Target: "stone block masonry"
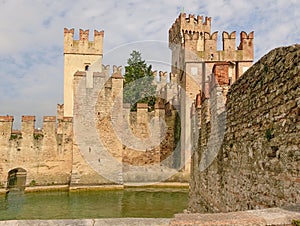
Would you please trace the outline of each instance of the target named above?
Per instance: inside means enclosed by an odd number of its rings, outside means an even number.
[[[39,130],[35,129],[35,116],[22,116],[22,127],[20,131],[12,130],[14,117],[10,116],[0,116],[0,129],[1,133],[0,140],[0,187],[5,189],[8,185],[9,172],[15,169],[21,169],[26,172],[26,181],[24,186],[43,185],[50,185],[69,184],[71,172],[72,152],[69,146],[72,134],[72,121],[67,118],[61,118],[60,123],[61,133],[57,132],[56,127],[56,117],[52,116],[45,116],[43,122],[43,129]]]
[[[213,106],[212,96],[209,101],[203,99],[201,106],[201,126],[199,134],[199,146],[193,155],[191,189],[189,208],[191,212],[222,212],[264,208],[288,205],[294,203],[300,203],[300,80],[300,68],[299,64],[300,54],[300,45],[295,45],[288,47],[282,47],[273,50],[262,58],[239,78],[229,89],[224,112],[219,112],[215,118],[211,117]],[[211,130],[214,120],[219,120],[222,114],[226,114],[226,128],[222,145],[212,163],[201,167],[201,161],[207,158],[207,140],[215,134]],[[219,93],[226,94],[227,90],[220,90],[221,85],[214,87],[219,89]],[[215,92],[212,88],[211,94]]]
[[[158,75],[156,95],[158,104],[153,112],[148,112],[146,106],[141,106],[136,113],[130,113],[123,105],[122,97],[123,85],[123,78],[120,67],[114,66],[110,77],[110,67],[102,65],[104,31],[94,30],[92,41],[89,30],[80,29],[78,40],[74,37],[75,29],[64,28],[64,105],[58,105],[58,117],[45,117],[42,131],[34,128],[34,116],[23,117],[22,124],[22,130],[17,132],[12,131],[12,118],[4,116],[0,120],[1,146],[0,175],[2,187],[6,187],[10,171],[20,173],[27,171],[26,186],[30,184],[45,185],[49,184],[88,185],[108,184],[114,182],[121,184],[126,180],[133,182],[144,182],[154,175],[152,182],[167,179],[163,174],[170,176],[176,174],[179,169],[184,171],[184,175],[188,174],[190,169],[191,139],[191,108],[194,96],[198,93],[199,87],[206,85],[208,76],[214,64],[218,62],[231,62],[224,68],[229,68],[232,82],[238,78],[242,72],[252,64],[253,56],[253,44],[254,34],[242,32],[238,49],[236,49],[236,33],[223,32],[222,38],[223,44],[223,50],[217,50],[217,32],[211,33],[211,18],[207,17],[188,15],[181,13],[169,31],[169,46],[172,51],[171,73],[161,72],[154,72],[153,76]],[[125,165],[122,170],[120,166],[113,174],[113,181],[95,171],[109,159],[104,154],[110,155],[119,164]],[[96,166],[92,167],[87,162],[88,157]],[[109,167],[103,167],[107,172],[112,170],[108,163]],[[100,138],[103,148],[98,145]],[[82,122],[78,129],[77,122]],[[102,153],[105,148],[110,151]],[[128,166],[135,169],[129,171]],[[128,132],[124,136],[124,129]],[[216,97],[216,102],[221,98]]]
[[[73,75],[78,71],[87,70],[91,67],[97,68],[101,71],[101,67],[103,55],[103,47],[104,31],[100,31],[94,30],[94,40],[92,41],[89,40],[89,30],[84,30],[80,29],[79,34],[79,40],[74,40],[74,29],[69,29],[65,28],[64,31],[64,117],[73,117]]]
[[[181,134],[181,163],[184,167],[186,171],[190,172],[190,158],[192,151],[192,143],[194,142],[191,138],[190,133],[193,129],[191,125],[191,108],[195,97],[198,93],[200,88],[205,95],[209,95],[206,89],[213,66],[217,63],[221,63],[228,62],[228,78],[232,83],[237,79],[252,65],[254,57],[254,32],[247,33],[243,31],[240,34],[240,42],[236,49],[237,40],[235,31],[229,33],[225,31],[222,34],[222,49],[218,50],[217,46],[218,40],[218,31],[212,32],[211,27],[212,19],[208,17],[189,15],[181,13],[169,30],[169,47],[172,52],[172,73],[177,74],[177,83],[180,84],[181,91],[186,91],[180,93],[180,98]]]
[[[173,121],[175,112],[171,112],[165,125],[160,121],[165,119],[165,108],[156,103],[154,112],[148,112],[148,104],[137,103],[137,112],[131,112],[127,104],[123,104],[123,78],[121,74],[121,67],[114,66],[114,71],[111,77],[106,70],[104,65],[101,72],[93,72],[92,81],[92,88],[87,87],[87,72],[76,72],[74,76],[74,120],[73,161],[71,186],[86,185],[113,184],[111,183],[122,184],[127,182],[144,183],[148,180],[160,182],[161,175],[155,173],[155,178],[149,178],[149,175],[141,172],[141,168],[146,169],[147,166],[155,168],[155,165],[161,165],[163,161],[171,155],[174,149],[173,132],[174,125]],[[166,165],[173,168],[172,161],[174,160],[169,157],[170,161]],[[160,169],[156,169],[161,173]]]
[[[109,66],[103,66],[99,72],[85,71],[77,71],[73,77],[74,104],[73,117],[64,117],[64,105],[57,105],[57,116],[45,116],[42,129],[35,129],[35,116],[22,116],[22,127],[20,131],[12,131],[14,116],[0,116],[0,188],[8,188],[10,171],[26,172],[25,187],[33,186],[66,185],[72,188],[80,186],[93,186],[117,184],[122,184],[127,181],[134,182],[147,182],[149,175],[139,169],[143,166],[158,168],[154,165],[162,165],[174,169],[172,153],[174,149],[174,126],[176,110],[171,110],[166,114],[164,105],[156,104],[155,111],[149,113],[147,104],[138,104],[138,112],[131,112],[127,105],[123,103],[123,78],[121,72],[121,67],[114,66],[112,76],[109,75]],[[160,167],[150,180],[159,182],[162,174]],[[169,89],[163,89],[163,96],[169,95]],[[160,82],[161,87],[167,86],[164,82]],[[138,169],[128,170],[128,167],[134,167]],[[98,172],[100,166],[102,171]]]

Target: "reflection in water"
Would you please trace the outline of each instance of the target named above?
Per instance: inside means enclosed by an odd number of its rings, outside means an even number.
[[[4,211],[4,210],[8,209],[8,207],[7,194],[2,196],[0,194],[0,211]]]
[[[0,196],[0,213],[3,211],[8,211],[13,212],[15,216],[12,218],[10,219],[16,219],[20,212],[22,212],[24,200],[25,199],[24,192],[24,191],[12,190],[14,191],[11,191],[2,196]],[[1,213],[0,216],[0,218],[2,218]]]
[[[91,218],[109,218],[132,217],[171,217],[176,213],[181,212],[187,207],[188,193],[187,189],[128,189],[124,190],[110,191],[70,192],[46,192],[32,193],[10,192],[6,195],[0,195],[0,220],[11,219],[68,219]]]

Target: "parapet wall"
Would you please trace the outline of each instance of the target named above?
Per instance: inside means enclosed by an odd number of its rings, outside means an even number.
[[[173,50],[177,49],[181,46],[185,48],[186,61],[198,59],[206,61],[248,61],[252,62],[254,58],[254,45],[253,43],[254,35],[253,31],[248,34],[243,31],[240,34],[240,42],[237,48],[236,44],[236,32],[229,33],[225,31],[222,34],[222,50],[217,50],[218,36],[218,31],[211,33],[211,17],[206,17],[204,23],[202,15],[195,18],[193,14],[186,18],[186,14],[180,14],[172,26],[169,31],[169,47]]]
[[[293,203],[300,203],[300,139],[300,98],[300,75],[299,64],[300,44],[288,47],[284,47],[273,50],[262,58],[231,86],[227,96],[226,110],[215,115],[212,96],[208,101],[203,98],[201,106],[201,128],[199,134],[199,146],[193,155],[192,168],[191,196],[189,206],[190,210],[194,212],[224,212],[289,205]],[[215,137],[215,143],[221,140],[221,147],[216,151],[217,155],[213,156],[211,164],[209,160],[212,152],[209,146],[209,139],[217,134],[212,129],[215,122],[219,127],[226,117],[226,125],[224,135]],[[220,95],[225,91],[219,90]]]
[[[84,30],[80,29],[79,32],[79,40],[75,40],[74,37],[74,28],[70,29],[64,28],[64,54],[85,54],[98,55],[102,55],[103,53],[103,45],[104,31],[100,31],[94,30],[94,39],[93,41],[89,41],[89,30]]]
[[[134,173],[126,177],[128,166],[141,166],[158,164],[165,159],[172,153],[174,145],[173,137],[174,121],[174,114],[170,113],[164,125],[165,113],[164,104],[157,103],[153,112],[148,112],[148,104],[138,103],[136,112],[130,112],[130,108],[127,104],[123,104],[123,77],[121,71],[122,67],[113,66],[113,71],[111,75],[108,66],[102,66],[102,72],[84,71],[79,71],[74,74],[74,132],[73,155],[73,161],[71,185],[75,186],[83,184],[108,184],[115,183],[122,184],[129,180],[136,182],[146,181],[146,177],[141,178]],[[167,83],[167,73],[160,72],[152,74],[159,76],[158,87],[161,98],[167,97],[169,92],[164,87]],[[105,156],[110,156],[112,162],[105,166],[107,160]],[[114,175],[106,175],[114,171]],[[172,161],[167,165],[172,167]],[[170,77],[175,76],[171,74]]]
[[[198,15],[196,19],[195,16],[191,14],[187,17],[185,13],[181,13],[172,26],[169,30],[169,45],[175,44],[180,45],[182,38],[180,35],[182,31],[182,33],[203,33],[205,32],[210,33],[211,31],[211,18],[209,17],[205,17],[204,21],[202,16]]]
[[[218,31],[211,33],[205,32],[202,34],[198,32],[194,33],[183,33],[185,42],[184,43],[186,54],[192,55],[191,51],[198,51],[197,58],[207,61],[253,61],[254,57],[254,47],[253,43],[254,37],[254,33],[253,31],[248,34],[243,31],[240,34],[240,42],[237,48],[236,32],[228,33],[224,31],[222,34],[222,48],[220,51],[218,48]]]
[[[164,166],[174,168],[174,158],[170,157],[176,145],[174,138],[175,121],[176,111],[172,106],[168,106],[168,112],[166,112],[164,99],[169,99],[171,104],[177,101],[176,83],[167,83],[177,76],[165,72],[153,73],[158,79],[155,83],[158,89],[157,93],[162,98],[156,103],[154,112],[148,112],[148,104],[138,104],[136,112],[131,112],[127,105],[123,103],[123,79],[121,67],[113,66],[111,74],[110,67],[102,65],[100,72],[95,72],[94,70],[78,71],[73,75],[74,99],[73,111],[75,117],[64,117],[65,105],[57,105],[57,116],[44,116],[42,129],[35,129],[35,116],[22,116],[22,127],[20,131],[12,131],[14,116],[0,116],[0,187],[7,187],[9,171],[13,169],[22,169],[26,174],[26,186],[32,186],[57,185],[61,184],[73,186],[113,184],[111,183],[123,184],[123,179],[136,182],[147,181],[147,176],[141,176],[142,172],[138,171],[126,176],[128,172],[126,166],[162,165],[162,160]],[[111,159],[115,160],[106,165],[103,164]],[[154,175],[160,177],[161,171]],[[99,171],[99,165],[104,168]],[[112,171],[113,175],[106,175]],[[131,145],[125,142],[130,140]],[[93,162],[88,161],[91,157]]]
[[[148,112],[148,104],[138,103],[136,112],[130,112],[129,108],[122,110],[127,120],[125,127],[125,140],[130,140],[129,145],[123,145],[123,163],[138,166],[142,165],[159,164],[170,156],[175,148],[174,139],[175,115],[176,111],[174,110],[168,115],[166,116],[165,105],[155,104],[155,110],[151,112]],[[172,168],[172,159],[170,159],[168,163],[164,163]]]
[[[43,120],[43,125],[42,129],[35,129],[35,116],[22,116],[22,125],[21,130],[12,130],[13,126],[13,116],[0,116],[0,153],[1,157],[0,162],[0,187],[6,187],[9,171],[16,168],[22,168],[27,172],[26,186],[35,185],[47,185],[68,184],[70,176],[71,170],[72,153],[68,146],[68,143],[72,134],[72,122],[67,118],[61,119],[57,125],[55,116],[45,116]],[[59,134],[57,130],[59,124],[60,132]]]

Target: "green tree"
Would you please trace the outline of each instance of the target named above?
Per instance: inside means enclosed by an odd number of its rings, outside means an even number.
[[[156,99],[155,95],[156,91],[156,86],[153,82],[154,78],[151,65],[147,65],[143,59],[140,52],[133,50],[130,57],[127,61],[128,66],[125,66],[124,83],[124,103],[130,103],[131,107],[131,111],[136,111],[137,103],[148,103],[149,109],[147,110],[153,111]]]

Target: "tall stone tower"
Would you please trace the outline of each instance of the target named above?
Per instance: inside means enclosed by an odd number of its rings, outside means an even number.
[[[74,74],[78,71],[87,71],[91,69],[92,66],[94,70],[101,72],[102,68],[103,48],[103,43],[104,31],[94,31],[94,41],[89,41],[89,30],[85,30],[80,29],[79,36],[79,40],[74,40],[74,29],[70,29],[65,28],[64,31],[64,117],[73,117],[73,86]]]
[[[172,73],[177,74],[177,82],[181,88],[180,96],[181,136],[181,162],[185,165],[185,169],[189,171],[189,161],[191,154],[191,107],[194,100],[199,91],[209,97],[209,89],[208,85],[212,72],[213,67],[215,63],[225,62],[229,63],[229,79],[231,84],[237,79],[252,65],[254,57],[254,50],[253,46],[254,32],[249,33],[241,32],[240,37],[240,44],[236,48],[236,32],[229,33],[225,32],[222,33],[223,49],[218,51],[217,44],[218,32],[211,33],[211,18],[191,15],[187,17],[185,13],[181,13],[169,30],[169,47],[172,52]]]

